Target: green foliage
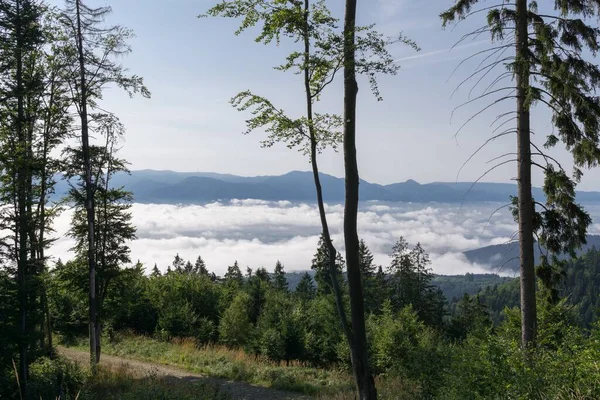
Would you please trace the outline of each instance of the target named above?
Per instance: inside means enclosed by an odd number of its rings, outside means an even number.
[[[75,364],[61,358],[51,359],[42,356],[30,365],[30,385],[28,395],[31,399],[53,399],[58,398],[71,399],[75,399],[86,381],[87,377],[81,369]]]
[[[429,326],[440,326],[445,312],[445,299],[442,292],[431,283],[433,275],[429,266],[430,262],[429,256],[418,243],[413,249],[409,249],[408,243],[401,237],[395,245],[391,256],[392,260],[388,270],[390,276],[391,298],[391,305],[397,312],[410,304],[420,318]]]
[[[158,319],[157,326],[163,336],[170,337],[196,337],[200,342],[205,343],[216,339],[216,327],[219,322],[221,289],[207,276],[173,272],[160,277],[155,277],[149,280],[148,296],[154,308],[158,313]]]
[[[251,299],[249,295],[241,291],[233,300],[229,306],[222,315],[219,326],[220,341],[224,344],[233,347],[242,347],[252,342],[254,332],[254,327],[250,319],[249,315]]]
[[[372,315],[368,322],[369,337],[372,349],[372,363],[377,373],[396,374],[417,383],[426,393],[434,394],[440,385],[447,359],[442,347],[440,337],[436,332],[424,324],[410,305],[402,309],[398,313],[394,312],[391,304],[388,300],[383,306],[382,313],[376,316]]]
[[[286,360],[286,361],[303,359],[304,355],[304,336],[302,308],[289,296],[281,292],[275,291],[270,291],[267,295],[266,301],[257,324],[257,330],[260,352],[273,360],[277,361]]]
[[[317,293],[316,294],[316,289],[313,282],[313,279],[309,273],[305,272],[302,277],[296,288],[294,293],[296,297],[298,297],[301,301],[306,302],[315,298]]]
[[[311,269],[315,271],[314,279],[316,281],[318,293],[329,294],[333,292],[330,264],[330,258],[328,247],[322,234],[318,243],[318,247],[311,264]],[[336,253],[336,273],[338,282],[343,282],[343,273],[345,266],[345,262],[340,252]]]

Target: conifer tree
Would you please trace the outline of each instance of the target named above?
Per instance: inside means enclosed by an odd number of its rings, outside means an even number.
[[[122,267],[131,262],[129,242],[136,239],[130,208],[134,196],[123,188],[113,187],[112,182],[115,175],[119,173],[128,173],[126,161],[116,157],[118,140],[124,135],[124,127],[111,115],[107,115],[101,124],[107,132],[105,146],[89,146],[92,169],[95,173],[94,180],[96,188],[93,199],[95,205],[94,258],[97,263],[94,291],[97,295],[95,333],[96,344],[94,354],[98,363],[101,355],[101,345],[100,340],[103,324],[102,320],[104,304],[112,283],[120,276]],[[76,204],[76,211],[73,216],[70,234],[76,241],[75,250],[83,260],[88,250],[88,218],[85,205],[86,193],[84,186],[77,187],[70,190],[70,200]],[[81,168],[85,165],[81,148],[70,148],[66,150],[69,155],[66,177],[73,178],[82,175]]]
[[[465,104],[500,96],[475,115],[480,114],[494,105],[516,100],[514,111],[502,114],[495,120],[502,126],[516,121],[516,127],[507,129],[487,140],[486,145],[501,137],[515,134],[517,139],[517,152],[502,155],[498,159],[504,160],[492,168],[512,162],[517,162],[518,196],[513,200],[514,214],[519,226],[521,301],[522,346],[526,348],[535,344],[537,320],[536,313],[534,246],[535,239],[548,250],[536,272],[544,286],[552,288],[560,278],[558,254],[572,253],[584,243],[590,219],[582,207],[575,202],[575,186],[583,176],[581,168],[597,166],[600,155],[599,143],[600,103],[595,93],[600,84],[600,69],[583,55],[588,51],[594,56],[599,48],[598,29],[587,22],[599,15],[600,7],[596,0],[555,0],[552,5],[529,0],[518,0],[491,5],[484,4],[477,8],[479,0],[457,0],[454,6],[440,15],[444,25],[467,18],[487,14],[487,24],[476,31],[465,35],[466,38],[488,32],[496,46],[478,53],[485,58],[476,71],[462,83],[474,82],[472,93],[497,66],[505,66],[506,72],[497,75],[480,93]],[[530,111],[536,105],[547,107],[552,115],[553,130],[545,136],[545,143],[536,143],[532,134]],[[574,169],[571,177],[547,151],[560,142],[573,155]],[[545,201],[533,199],[531,176],[533,166],[543,169]],[[511,83],[505,83],[507,79],[514,79]]]
[[[208,270],[204,261],[201,256],[198,256],[197,260],[195,261],[194,268],[194,272],[195,274],[204,275],[209,275]]]
[[[274,272],[273,287],[274,285],[275,290],[284,292],[288,292],[288,282],[286,278],[286,275],[283,264],[278,260],[275,265]]]
[[[96,269],[97,265],[95,243],[95,212],[94,194],[97,188],[92,167],[90,137],[96,130],[95,112],[97,111],[97,103],[107,85],[116,85],[131,94],[139,93],[146,97],[151,96],[143,83],[143,79],[137,75],[127,76],[125,68],[116,60],[132,50],[126,42],[132,37],[132,32],[120,26],[106,27],[102,26],[106,16],[112,11],[110,7],[91,8],[81,0],[66,0],[66,7],[61,16],[61,21],[64,31],[64,40],[62,52],[66,60],[67,80],[71,88],[73,104],[80,120],[81,146],[84,168],[80,179],[85,190],[86,197],[85,202],[87,213],[88,239],[89,295],[90,323],[90,361],[93,368],[98,361],[95,352],[97,341],[95,335],[97,328],[97,297],[95,291]]]
[[[162,275],[159,269],[158,268],[156,262],[152,270],[151,276],[154,277],[160,277]]]
[[[0,229],[11,233],[1,240],[2,254],[7,257],[9,269],[15,276],[18,317],[17,321],[18,373],[22,397],[27,397],[28,364],[31,355],[35,354],[36,326],[40,319],[36,309],[39,291],[39,276],[42,270],[37,252],[36,239],[33,235],[38,228],[34,211],[35,203],[40,204],[35,182],[39,175],[39,155],[36,148],[36,143],[41,143],[36,125],[40,123],[41,115],[40,99],[44,97],[44,82],[37,66],[45,62],[42,49],[47,39],[48,31],[42,20],[44,8],[40,2],[32,0],[7,0],[0,3],[0,99],[0,143],[1,147],[0,166],[0,194],[2,205]]]
[[[311,275],[306,271],[302,276],[302,277],[295,289],[295,295],[303,301],[306,302],[315,298],[316,296],[316,290]]]

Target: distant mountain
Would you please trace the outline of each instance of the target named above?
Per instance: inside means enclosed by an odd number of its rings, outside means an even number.
[[[267,176],[245,177],[227,174],[204,172],[185,173],[170,171],[140,170],[115,175],[113,185],[119,187],[123,186],[134,193],[135,202],[144,203],[187,204],[200,204],[219,200],[244,199],[248,198],[273,201],[286,200],[291,201],[314,202],[316,197],[312,172],[295,171],[279,176]],[[361,179],[360,188],[360,200],[394,201],[427,203],[432,202],[454,203],[458,202],[505,201],[512,195],[516,195],[516,184],[478,183],[474,185],[466,182],[452,183],[437,182],[426,184],[420,184],[414,180],[386,185],[374,184]],[[320,174],[325,202],[342,202],[344,198],[344,180],[327,174]],[[580,192],[577,199],[588,202],[600,201],[600,192]],[[56,187],[56,196],[60,197],[68,191],[68,184],[61,180]],[[540,188],[534,188],[534,196],[539,198],[543,196]]]
[[[517,241],[509,244],[494,245],[464,252],[465,255],[470,262],[476,263],[488,268],[492,272],[518,272],[520,267],[519,256],[519,246]],[[588,235],[587,239],[587,243],[578,253],[579,255],[587,253],[593,248],[600,249],[600,235]],[[535,263],[539,262],[540,256],[540,250],[538,246],[534,246],[535,258]]]

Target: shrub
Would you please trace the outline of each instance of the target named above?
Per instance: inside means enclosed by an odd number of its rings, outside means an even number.
[[[446,356],[440,345],[441,339],[437,333],[420,321],[410,305],[394,314],[390,303],[386,302],[383,307],[381,315],[371,317],[368,324],[373,370],[380,374],[396,375],[415,382],[427,393],[434,393],[440,385],[446,363]]]
[[[51,359],[43,356],[30,365],[30,376],[28,388],[28,395],[33,399],[54,399],[58,398],[65,399],[74,399],[81,390],[86,380],[86,374],[75,364],[61,358]]]
[[[221,319],[219,328],[220,340],[222,343],[230,347],[243,347],[252,342],[254,335],[254,327],[250,321],[249,314],[250,296],[246,293],[240,292],[233,300],[229,307],[225,311]]]

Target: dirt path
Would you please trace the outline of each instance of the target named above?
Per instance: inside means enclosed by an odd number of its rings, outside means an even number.
[[[242,382],[230,381],[224,379],[212,378],[169,366],[139,361],[107,355],[102,355],[100,365],[106,365],[114,367],[125,367],[133,376],[146,377],[152,374],[157,376],[183,380],[192,383],[197,382],[206,383],[218,386],[220,390],[228,394],[235,400],[307,400],[312,399],[305,395],[258,386]],[[58,352],[67,358],[81,365],[87,365],[89,362],[89,354],[85,352],[63,347],[59,347]]]

